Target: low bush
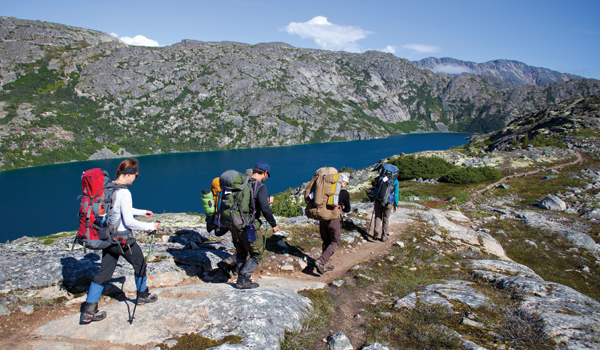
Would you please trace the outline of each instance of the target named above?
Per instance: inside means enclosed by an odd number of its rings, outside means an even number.
[[[448,162],[443,159],[436,157],[416,157],[413,155],[407,155],[394,158],[389,163],[398,167],[398,180],[401,181],[420,178],[425,179],[437,179],[450,171],[457,168],[455,165]]]
[[[285,191],[274,195],[274,201],[271,206],[272,213],[277,216],[290,217],[300,216],[302,212],[300,207],[304,206],[304,202],[298,197],[291,195],[291,188]]]
[[[502,178],[502,174],[499,170],[486,166],[484,167],[476,167],[458,168],[451,170],[442,177],[440,181],[457,184],[476,184],[484,182],[491,182],[496,181]]]

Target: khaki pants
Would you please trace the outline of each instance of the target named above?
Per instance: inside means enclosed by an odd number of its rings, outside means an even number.
[[[248,242],[246,235],[242,232],[232,227],[231,231],[233,243],[236,249],[236,256],[241,259],[247,259],[248,255],[256,259],[260,260],[264,251],[264,232],[259,230],[257,227],[256,232],[256,240],[253,242]]]
[[[375,218],[373,239],[377,239],[379,232],[381,232],[381,237],[388,237],[389,235],[388,227],[389,223],[389,218],[392,212],[393,207],[393,203],[387,203],[385,206],[380,204],[379,202],[375,201],[374,206],[374,214]],[[381,231],[379,231],[378,230],[379,225],[381,227]]]

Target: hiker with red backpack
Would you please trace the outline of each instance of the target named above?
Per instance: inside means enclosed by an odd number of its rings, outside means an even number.
[[[116,170],[116,180],[101,189],[88,194],[93,200],[82,201],[82,208],[84,208],[84,203],[89,205],[85,212],[87,219],[84,227],[80,226],[80,230],[88,233],[81,239],[82,243],[102,248],[101,270],[94,276],[86,300],[81,306],[81,313],[80,324],[87,324],[94,321],[100,321],[106,317],[106,312],[98,310],[98,301],[104,288],[105,283],[110,280],[116,268],[120,256],[122,256],[133,266],[137,293],[136,305],[154,302],[159,298],[155,295],[150,294],[146,282],[146,264],[141,248],[136,242],[132,230],[149,231],[157,231],[160,226],[160,222],[146,223],[135,220],[133,215],[149,217],[153,215],[153,211],[136,209],[132,205],[132,196],[126,186],[131,185],[139,175],[139,162],[135,159],[126,159],[120,163]],[[93,203],[97,203],[96,199],[100,193],[111,196],[104,201],[111,204],[110,209],[103,219],[94,216],[97,212],[92,212]],[[104,225],[110,233],[109,237],[99,239]],[[87,175],[87,171],[82,178],[82,185]],[[114,190],[104,193],[108,187]],[[84,188],[84,197],[88,190]],[[91,230],[96,236],[90,234]]]

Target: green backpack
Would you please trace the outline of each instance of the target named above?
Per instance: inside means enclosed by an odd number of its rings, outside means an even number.
[[[231,193],[226,205],[221,205],[221,221],[231,227],[235,227],[238,231],[254,224],[256,210],[255,205],[255,199],[261,182],[247,175],[239,173],[231,180]]]

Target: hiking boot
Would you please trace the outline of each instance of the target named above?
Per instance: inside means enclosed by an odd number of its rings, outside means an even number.
[[[374,232],[372,237],[373,239],[373,241],[377,241],[378,239],[379,234],[378,232]]]
[[[332,264],[328,264],[326,265],[325,266],[325,272],[333,271],[335,268],[336,267]]]
[[[137,293],[137,305],[143,305],[147,303],[152,303],[156,301],[157,301],[158,297],[157,295],[149,293],[149,289],[146,289],[146,291]]]
[[[253,283],[250,278],[240,274],[238,277],[235,287],[235,288],[240,289],[253,289],[259,287],[259,283]]]
[[[382,236],[381,239],[382,242],[386,242],[387,241],[389,236],[387,234],[386,236]]]
[[[324,264],[321,261],[317,260],[315,262],[315,266],[317,270],[320,274],[324,274],[326,271]]]
[[[81,304],[80,312],[81,312],[80,320],[80,324],[88,324],[95,321],[100,321],[106,318],[106,312],[102,311],[98,311],[97,303],[92,303],[85,302]]]

